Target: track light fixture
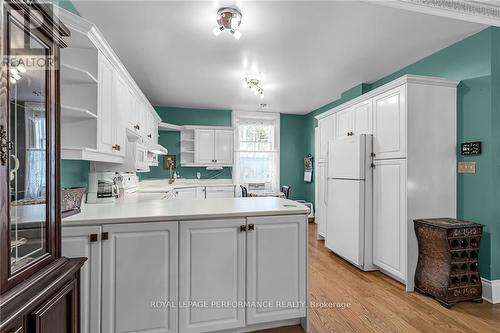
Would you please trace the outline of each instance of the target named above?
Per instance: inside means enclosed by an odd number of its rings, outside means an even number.
[[[260,98],[264,98],[264,89],[260,86],[260,82],[258,79],[254,79],[254,78],[249,79],[245,77],[243,82],[242,86],[248,88],[252,90],[256,96],[260,96]]]
[[[234,38],[238,40],[241,38],[242,34],[238,29],[241,23],[242,18],[242,14],[238,9],[229,7],[225,7],[218,10],[217,15],[217,22],[218,26],[216,26],[213,30],[214,35],[217,36],[221,34],[224,30],[228,30],[232,34]]]

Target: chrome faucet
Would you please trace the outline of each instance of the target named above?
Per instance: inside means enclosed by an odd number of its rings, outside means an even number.
[[[169,184],[172,184],[175,180],[173,176],[173,162],[171,158],[168,158],[169,164]]]

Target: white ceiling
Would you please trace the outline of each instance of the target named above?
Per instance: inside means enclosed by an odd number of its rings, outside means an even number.
[[[75,5],[83,17],[95,23],[103,33],[110,44],[153,105],[241,110],[256,110],[260,103],[268,103],[267,111],[304,114],[338,98],[342,92],[362,82],[372,82],[483,29],[484,25],[422,14],[358,1],[254,1],[232,2],[244,13],[240,31],[244,34],[238,42],[226,32],[217,37],[212,34],[217,8],[232,3],[216,1],[76,1]],[[242,86],[243,76],[260,76],[266,97],[261,99]]]

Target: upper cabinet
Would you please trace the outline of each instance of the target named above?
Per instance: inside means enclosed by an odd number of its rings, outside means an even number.
[[[318,124],[319,130],[319,145],[318,143],[319,152],[315,153],[319,156],[319,162],[326,162],[327,156],[328,145],[328,141],[332,140],[336,137],[337,127],[337,113],[323,119],[319,120]]]
[[[233,162],[233,144],[234,138],[232,128],[228,127],[189,126],[181,126],[181,139],[180,143],[181,153],[181,165],[184,167],[196,166],[197,167],[219,167],[232,166]]]
[[[348,108],[337,113],[337,123],[336,138],[340,138],[348,136],[363,134],[372,134],[372,101],[368,100],[355,105]]]
[[[406,158],[406,86],[400,86],[384,93],[373,98],[374,118],[374,133],[373,148],[376,159],[398,158]]]
[[[116,163],[124,163],[127,152],[127,136],[147,147],[157,143],[160,118],[97,28],[91,23],[66,11],[61,10],[61,19],[71,29],[71,36],[68,40],[68,47],[61,52],[61,101],[62,105],[61,120],[61,155],[63,159],[72,159]]]

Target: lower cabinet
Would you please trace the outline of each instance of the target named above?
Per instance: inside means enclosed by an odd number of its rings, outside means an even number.
[[[257,307],[253,306],[247,307],[246,316],[247,325],[302,317],[306,316],[306,275],[307,270],[306,265],[307,250],[306,235],[307,222],[304,216],[275,216],[273,217],[252,217],[247,219],[247,263],[246,286],[247,291],[246,300],[251,304],[263,304],[267,306]]]
[[[235,328],[245,326],[245,306],[235,307],[236,303],[245,301],[245,234],[244,230],[246,223],[244,219],[222,220],[185,221],[180,223],[180,247],[179,296],[180,305],[179,314],[179,332],[209,332]],[[192,303],[192,306],[183,306]]]
[[[178,222],[160,222],[152,223],[110,224],[103,226],[103,235],[109,239],[102,241],[102,332],[177,332],[177,315],[178,229]]]
[[[327,231],[327,199],[328,201],[327,192],[327,163],[317,163],[317,176],[316,180],[317,192],[316,209],[315,218],[317,222],[317,231],[319,238],[325,239]]]
[[[224,186],[210,187],[206,187],[206,197],[207,199],[212,198],[231,198],[235,197],[235,189],[234,185],[230,185],[232,186]]]
[[[81,309],[80,330],[81,333],[92,333],[100,331],[101,301],[101,244],[100,240],[101,232],[101,226],[77,226],[73,227],[66,227],[62,228],[62,255],[68,257],[86,257],[88,259],[81,269],[80,276],[80,295],[81,301],[80,305]]]
[[[183,188],[175,189],[174,192],[175,190],[176,199],[189,199],[193,200],[197,198],[197,188],[193,187],[191,188]]]
[[[373,182],[373,229],[374,233],[373,244],[373,260],[374,264],[389,274],[402,282],[406,282],[406,161],[403,159],[395,159],[391,160],[384,160],[374,161]]]

